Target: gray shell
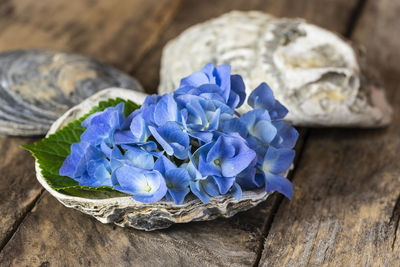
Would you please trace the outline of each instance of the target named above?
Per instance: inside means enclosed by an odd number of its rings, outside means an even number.
[[[173,92],[179,85],[180,79],[202,68],[208,61],[217,64],[231,64],[233,73],[241,74],[245,81],[247,95],[262,82],[267,82],[271,87],[277,99],[289,109],[287,120],[298,126],[353,126],[376,127],[387,125],[391,119],[391,109],[386,100],[383,90],[359,68],[365,66],[351,46],[335,34],[326,30],[298,19],[277,18],[258,11],[244,12],[233,11],[217,18],[192,26],[166,45],[162,53],[160,93]],[[245,112],[251,108],[245,104],[240,111]]]
[[[39,164],[36,161],[35,165],[37,178],[46,190],[60,201],[65,206],[76,209],[84,213],[91,215],[103,223],[112,223],[124,227],[132,227],[137,229],[149,231],[159,229],[166,228],[175,223],[185,223],[193,221],[199,221],[210,220],[220,217],[230,217],[241,211],[248,210],[263,201],[269,196],[263,188],[251,191],[244,191],[241,201],[236,200],[229,194],[211,198],[210,203],[204,204],[198,199],[192,196],[186,197],[185,202],[181,205],[177,205],[172,202],[163,200],[155,203],[149,204],[138,202],[129,197],[120,197],[105,199],[92,199],[76,197],[62,194],[52,189],[43,178]],[[51,127],[48,133],[50,135],[70,122],[80,117],[85,114],[100,101],[118,97],[131,100],[139,104],[143,102],[146,95],[142,93],[119,88],[111,88],[97,93],[68,111],[55,122]]]
[[[133,90],[143,91],[138,82],[124,73],[110,66],[85,56],[70,53],[40,50],[17,50],[0,54],[0,134],[9,135],[38,135],[45,134],[53,121],[70,108],[100,90],[114,86],[129,88]]]

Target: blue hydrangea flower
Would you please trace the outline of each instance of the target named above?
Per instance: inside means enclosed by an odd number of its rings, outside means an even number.
[[[226,194],[235,181],[235,176],[241,172],[253,161],[256,156],[256,153],[246,145],[245,140],[238,136],[234,136],[222,135],[214,142],[205,145],[199,148],[197,152],[199,155],[199,164],[198,164],[200,173],[204,176],[212,176],[219,188],[221,194]]]
[[[112,151],[110,162],[112,170],[116,170],[118,168],[122,166],[130,166],[146,170],[152,170],[154,166],[154,158],[152,154],[147,151],[140,148],[132,146],[125,150],[123,155],[119,148],[117,148]]]
[[[82,186],[112,186],[110,171],[111,173],[110,163],[106,159],[104,153],[93,145],[87,142],[81,142],[72,144],[71,149],[71,153],[66,159],[61,167],[59,172],[61,176],[67,176],[72,178],[78,182]]]
[[[82,122],[82,126],[87,128],[81,136],[81,141],[90,143],[96,146],[101,144],[101,148],[105,154],[109,155],[114,145],[114,134],[116,131],[121,129],[125,118],[124,113],[124,103],[121,103],[116,106],[107,108],[101,112],[97,112],[91,115]]]
[[[179,88],[174,93],[175,97],[181,95],[196,95],[211,100],[211,99],[223,102],[233,109],[239,107],[244,101],[246,96],[245,91],[245,87],[243,81],[239,75],[230,75],[231,67],[227,65],[221,65],[214,67],[213,63],[209,63],[200,70],[182,79]]]
[[[261,109],[255,109],[243,114],[240,118],[240,122],[246,127],[248,134],[246,139],[250,147],[256,151],[259,156],[264,155],[268,146],[275,138],[277,134],[277,130],[272,123],[269,115],[268,111]]]
[[[164,156],[160,156],[162,157],[158,158],[155,164],[154,169],[160,172],[164,176],[166,183],[167,189],[167,193],[166,197],[169,201],[171,199],[178,205],[183,203],[185,197],[189,192],[189,185],[190,177],[188,172],[186,168],[177,168],[169,159]]]
[[[181,104],[182,108],[181,107],[182,122],[183,126],[191,136],[197,138],[202,141],[207,143],[211,141],[213,137],[213,132],[218,130],[220,123],[221,123],[232,118],[233,110],[224,104],[220,102],[212,100],[206,100],[196,96],[190,95],[187,95],[176,98],[183,104]]]
[[[177,123],[172,121],[166,123],[160,127],[156,128],[152,126],[149,126],[149,129],[153,136],[162,147],[169,156],[173,155],[177,158],[183,160],[188,158],[188,152],[190,148],[189,141],[189,137],[187,133],[185,133]]]
[[[114,170],[114,175],[117,183],[114,188],[124,193],[131,194],[133,199],[145,203],[151,203],[156,202],[160,200],[166,195],[167,189],[164,179],[160,172],[155,170],[149,171],[129,166],[123,166]]]
[[[79,184],[82,186],[90,186],[94,187],[103,186],[112,186],[112,181],[111,176],[112,172],[110,164],[110,163],[111,162],[104,158],[100,158],[102,159],[94,160],[90,160],[88,163],[87,171],[87,175],[82,176],[79,180]]]
[[[264,185],[264,179],[262,176],[256,175],[256,167],[257,159],[255,158],[249,165],[249,166],[236,176],[236,181],[239,185],[245,189],[251,189],[258,188]]]
[[[156,143],[149,140],[151,134],[148,128],[149,124],[144,118],[144,113],[142,109],[138,109],[133,112],[125,121],[124,125],[130,125],[128,130],[117,131],[114,136],[115,144],[120,145],[130,144],[134,144],[138,146],[142,146],[150,151],[154,151],[157,147]]]
[[[270,116],[272,120],[282,119],[287,115],[288,111],[279,101],[275,99],[272,91],[270,87],[265,83],[261,83],[258,87],[253,90],[248,99],[248,104],[255,109],[264,109],[268,111]]]
[[[269,147],[264,157],[262,165],[263,176],[264,176],[266,192],[270,192],[277,191],[283,194],[291,200],[293,192],[293,187],[291,182],[286,178],[280,175],[289,169],[293,161],[295,154],[294,150],[288,149],[277,149],[273,147]]]
[[[289,111],[275,99],[272,91],[267,84],[261,83],[250,95],[247,102],[254,109],[242,115],[235,111],[246,100],[245,85],[240,75],[231,75],[231,66],[214,66],[211,62],[200,70],[182,79],[179,88],[172,94],[147,96],[141,107],[125,118],[124,113],[124,104],[120,104],[89,116],[81,125],[87,128],[81,137],[81,142],[71,145],[71,152],[60,169],[60,175],[68,176],[78,181],[80,185],[95,186],[111,186],[119,191],[131,194],[135,200],[146,203],[158,202],[165,196],[167,200],[173,200],[175,204],[182,204],[190,191],[204,203],[208,203],[211,198],[223,194],[230,194],[237,199],[242,198],[242,188],[248,190],[265,186],[266,192],[278,191],[291,199],[293,192],[292,183],[281,175],[290,167],[294,157],[294,147],[299,133],[289,124],[282,120]]]
[[[297,130],[289,124],[286,122],[282,120],[277,120],[272,122],[273,126],[275,127],[277,131],[277,135],[275,137],[271,142],[271,146],[278,148],[293,148],[295,145],[299,136],[299,134]]]

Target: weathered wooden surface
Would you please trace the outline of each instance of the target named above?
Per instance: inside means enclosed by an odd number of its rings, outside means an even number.
[[[0,152],[2,156],[0,163],[0,215],[0,249],[2,248],[17,228],[27,211],[31,209],[33,204],[43,189],[36,180],[35,172],[32,168],[34,161],[30,153],[21,149],[18,145],[30,144],[38,139],[32,138],[12,138],[0,137]]]
[[[3,152],[6,143],[13,147],[14,155],[3,159],[0,197],[16,194],[8,205],[1,202],[0,211],[5,215],[14,206],[15,220],[10,216],[4,248],[0,252],[0,266],[51,266],[104,265],[127,266],[207,266],[247,266],[257,263],[264,248],[261,263],[275,265],[308,265],[326,264],[359,265],[366,262],[356,260],[368,258],[367,265],[373,265],[372,256],[394,263],[400,241],[393,242],[393,233],[397,226],[400,210],[393,207],[399,194],[399,180],[396,159],[399,141],[396,137],[400,122],[396,115],[395,124],[386,131],[311,130],[299,166],[294,175],[295,195],[293,201],[289,202],[276,195],[255,209],[228,219],[174,226],[170,229],[149,233],[102,224],[77,211],[65,208],[47,193],[43,193],[36,205],[34,200],[39,196],[40,187],[33,179],[33,161],[27,153],[17,148],[19,144],[32,142],[28,139],[4,139],[0,145]],[[302,16],[314,23],[343,34],[349,31],[350,19],[357,4],[357,0],[295,1],[183,1],[180,7],[178,1],[160,1],[153,7],[151,1],[126,1],[125,8],[103,1],[46,1],[34,7],[31,1],[19,2],[10,0],[0,7],[0,13],[10,17],[0,17],[0,49],[34,46],[61,48],[91,55],[129,71],[141,81],[148,92],[154,91],[158,82],[159,61],[162,46],[188,26],[233,9],[259,9],[281,16]],[[373,26],[375,16],[392,8],[368,4],[361,22],[355,24],[355,38],[373,49],[373,54],[379,54],[378,40],[371,39],[371,28],[388,43],[393,52],[398,45],[387,33],[377,33],[383,28],[395,35],[396,25],[380,20]],[[60,20],[50,19],[58,30],[48,32],[43,25],[54,30],[44,17],[40,18],[35,13],[43,14],[42,8],[48,4],[55,15],[60,8]],[[399,69],[393,72],[384,72],[386,85],[391,88],[392,101],[396,101],[395,88]],[[75,42],[73,32],[79,30],[64,25],[77,20],[88,36]],[[12,36],[6,26],[26,37],[31,30],[37,32],[36,41],[19,42],[19,36]],[[336,233],[337,239],[316,239],[325,234]],[[112,20],[112,28],[107,28],[98,21]],[[80,18],[75,13],[85,14],[85,8],[91,16]],[[384,64],[385,60],[376,55],[375,62]],[[16,2],[25,8],[15,13]],[[384,55],[392,57],[396,55],[387,50]],[[393,67],[399,58],[390,58]],[[16,180],[15,186],[10,186],[10,179]],[[30,3],[30,12],[26,10],[26,3]],[[14,23],[26,25],[17,28]],[[34,190],[33,198],[27,193]],[[336,244],[353,244],[346,247]],[[57,40],[67,35],[65,41]],[[266,243],[260,242],[266,235]],[[27,213],[34,204],[34,209]]]
[[[386,130],[312,130],[307,143],[294,178],[295,196],[291,202],[284,201],[277,214],[265,241],[263,255],[261,261],[265,266],[281,265],[286,266],[317,266],[321,265],[340,266],[400,266],[400,256],[399,223],[400,217],[400,170],[398,161],[400,157],[400,118],[399,114],[400,94],[398,88],[400,80],[400,54],[399,50],[400,38],[397,33],[400,26],[398,15],[400,11],[400,2],[386,0],[384,1],[369,1],[354,31],[353,39],[367,46],[370,64],[381,71],[391,102],[395,108],[393,124]]]
[[[121,0],[117,1],[101,0],[92,0],[88,1],[74,0],[65,1],[59,0],[1,0],[0,5],[0,51],[23,48],[48,48],[81,53],[111,64],[125,71],[129,70],[153,44],[159,34],[170,20],[179,6],[180,0]]]

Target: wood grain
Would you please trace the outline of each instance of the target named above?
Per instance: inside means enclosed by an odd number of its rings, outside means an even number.
[[[48,194],[44,193],[32,212],[28,214],[10,241],[0,253],[0,263],[8,265],[104,265],[129,266],[133,265],[148,266],[250,266],[257,260],[264,229],[271,218],[271,211],[279,198],[276,195],[258,207],[229,219],[222,219],[209,222],[193,223],[182,225],[176,225],[167,230],[148,233],[101,224],[93,219],[78,212],[64,207]],[[259,9],[270,12],[276,15],[305,17],[311,21],[337,31],[344,32],[348,20],[356,1],[324,1],[324,5],[317,1],[255,1],[185,1],[173,21],[163,33],[156,45],[149,51],[145,57],[132,67],[131,72],[137,75],[142,82],[146,81],[145,88],[154,90],[157,85],[159,68],[158,64],[163,44],[188,26],[223,13],[232,9]],[[116,51],[124,55],[124,51]]]
[[[399,223],[400,217],[400,172],[398,160],[400,156],[400,118],[399,114],[400,94],[397,89],[400,79],[400,54],[398,48],[400,44],[400,37],[397,33],[400,26],[398,15],[400,11],[400,2],[388,1],[369,1],[363,14],[354,31],[354,39],[367,47],[367,53],[370,64],[380,70],[388,92],[389,98],[395,109],[393,122],[387,129],[377,130],[312,130],[294,179],[295,194],[291,202],[285,201],[279,210],[264,245],[264,250],[261,263],[265,266],[400,266],[400,257]]]
[[[32,167],[34,161],[29,152],[23,150],[19,145],[28,144],[37,140],[34,138],[10,138],[0,137],[0,155],[2,155],[0,162],[0,215],[0,249],[2,248],[14,232],[20,221],[40,194],[42,188],[36,180],[35,172]]]
[[[117,1],[101,0],[71,0],[67,1],[59,0],[2,0],[0,4],[0,51],[24,48],[49,48],[81,53],[96,58],[126,71],[132,68],[155,41],[160,32],[175,13],[181,0],[121,0]]]
[[[147,232],[103,224],[88,216],[74,210],[65,208],[46,192],[36,207],[28,216],[12,239],[0,254],[0,266],[38,266],[42,264],[75,266],[219,266],[247,266],[251,265],[260,232],[260,224],[265,216],[268,209],[268,203],[264,203],[259,207],[228,220],[221,219],[210,222],[193,223],[173,226],[165,230],[153,232]]]
[[[193,25],[201,22],[221,15],[232,10],[257,10],[264,11],[273,15],[281,17],[301,17],[310,22],[341,34],[345,33],[355,6],[356,8],[357,0],[325,0],[321,1],[315,0],[287,0],[283,1],[269,0],[262,1],[256,0],[251,0],[243,2],[242,0],[224,1],[202,0],[203,1],[190,0],[186,0],[185,3],[168,26],[161,35],[158,41],[146,55],[140,63],[140,66],[131,72],[141,83],[148,92],[155,93],[159,82],[159,75],[160,61],[162,49],[167,42],[177,36],[184,30]]]

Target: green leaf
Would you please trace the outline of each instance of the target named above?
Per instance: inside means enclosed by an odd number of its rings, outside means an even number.
[[[96,112],[100,112],[109,107],[113,107],[122,102],[124,103],[124,113],[126,117],[141,106],[129,100],[124,100],[119,98],[99,102],[98,106],[92,108],[90,112],[82,117],[70,123],[55,133],[33,144],[22,146],[26,150],[30,151],[37,160],[44,178],[49,185],[55,190],[61,193],[75,196],[95,199],[99,199],[115,197],[128,196],[108,186],[97,187],[79,186],[78,182],[69,177],[59,175],[59,171],[66,158],[70,153],[72,144],[80,141],[80,137],[86,128],[81,126],[82,121],[90,115]]]

